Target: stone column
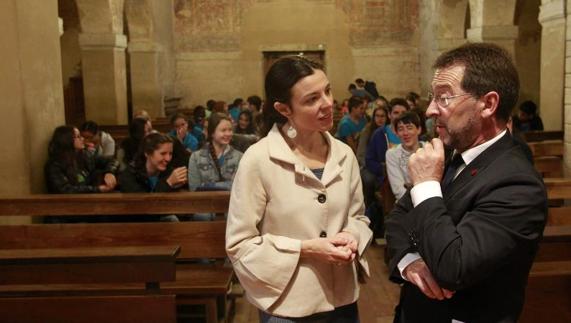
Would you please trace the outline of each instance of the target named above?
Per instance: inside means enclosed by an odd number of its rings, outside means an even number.
[[[162,53],[161,47],[156,43],[148,41],[130,41],[128,49],[130,60],[131,91],[133,107],[133,111],[143,109],[147,110],[152,117],[162,117],[165,115],[163,101],[163,88],[161,84],[161,77],[160,60]]]
[[[565,43],[565,56],[564,95],[564,129],[564,173],[567,178],[571,172],[571,32],[567,32],[565,35],[566,42]],[[567,31],[571,31],[571,12],[567,12],[567,18],[565,22]],[[567,11],[571,7],[571,1],[568,0],[566,4],[562,4],[567,7]],[[560,8],[564,13],[565,8]],[[542,59],[542,67],[543,65],[543,57]],[[543,38],[542,43],[543,45]]]
[[[47,146],[55,127],[65,123],[64,113],[60,46],[59,41],[57,0],[40,1],[30,0],[0,0],[0,19],[3,23],[3,30],[0,34],[0,44],[2,44],[2,62],[0,66],[0,111],[0,145],[4,148],[0,164],[0,193],[7,195],[21,195],[44,192],[43,166],[47,158]],[[0,220],[3,223],[11,223],[30,222],[21,216]]]
[[[539,104],[540,114],[543,120],[545,130],[562,130],[564,91],[564,71],[571,71],[571,65],[565,63],[565,2],[562,0],[547,1],[543,0],[540,8],[539,21],[542,26],[541,45],[540,89],[540,100]]]
[[[467,39],[472,42],[490,42],[501,46],[505,49],[515,58],[515,43],[518,37],[518,27],[513,25],[487,25],[485,26],[474,27],[467,30]]]
[[[128,120],[125,49],[127,44],[126,36],[121,34],[88,34],[84,33],[78,36],[82,54],[82,66],[86,119],[95,121],[101,124],[127,124]]]

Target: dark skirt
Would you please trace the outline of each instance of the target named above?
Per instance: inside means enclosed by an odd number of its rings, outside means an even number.
[[[259,311],[261,323],[359,323],[359,319],[357,303],[354,303],[338,307],[331,311],[313,314],[305,317],[293,318],[287,318],[275,316],[262,311]]]

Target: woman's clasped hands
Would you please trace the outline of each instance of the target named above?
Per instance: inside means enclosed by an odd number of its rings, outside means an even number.
[[[357,250],[358,244],[353,235],[347,232],[340,232],[331,238],[319,238],[302,241],[301,257],[316,258],[322,261],[334,264],[341,265],[352,263],[357,255]]]

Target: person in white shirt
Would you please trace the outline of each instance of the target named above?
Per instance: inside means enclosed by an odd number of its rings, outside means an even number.
[[[79,130],[81,134],[84,139],[85,143],[87,149],[92,152],[96,155],[108,158],[111,158],[115,156],[115,141],[111,135],[99,129],[98,124],[93,121],[88,121],[83,123]]]
[[[419,140],[419,136],[422,130],[419,116],[414,111],[409,111],[399,116],[393,123],[397,134],[402,143],[388,150],[386,154],[386,162],[387,174],[391,189],[397,201],[405,194],[411,183],[408,173],[408,162],[410,157],[418,148],[422,147],[424,143]]]

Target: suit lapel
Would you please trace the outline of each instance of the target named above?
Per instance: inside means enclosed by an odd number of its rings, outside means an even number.
[[[462,170],[451,184],[450,183],[443,193],[446,199],[452,198],[459,190],[465,186],[470,184],[470,182],[478,178],[479,173],[483,172],[496,158],[501,158],[502,154],[514,146],[513,140],[508,131],[506,134],[495,143],[479,155],[468,165]]]

